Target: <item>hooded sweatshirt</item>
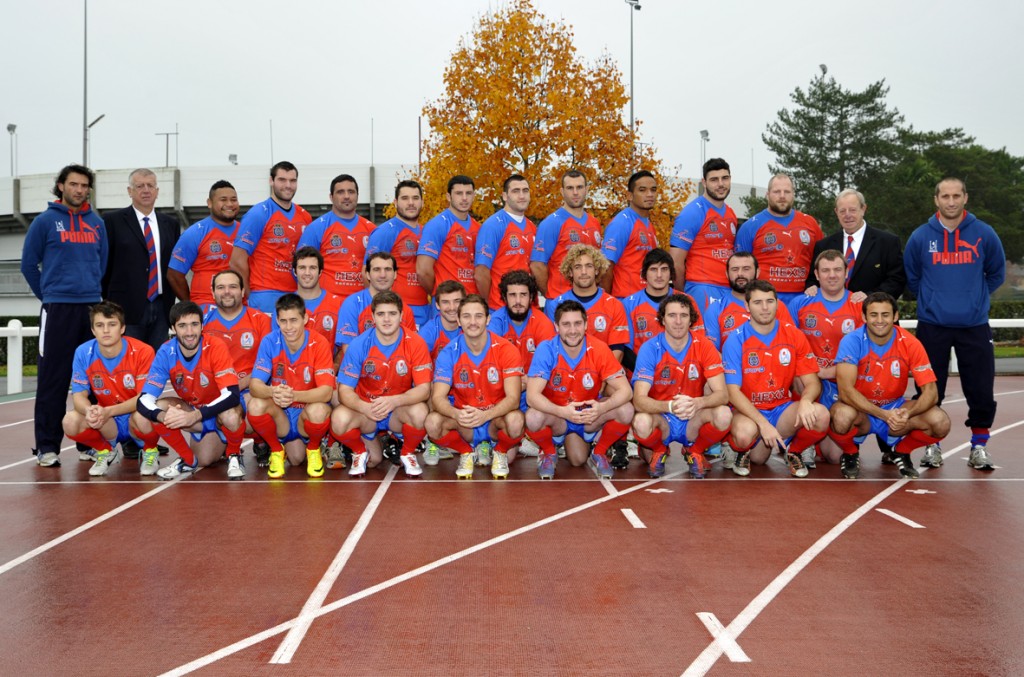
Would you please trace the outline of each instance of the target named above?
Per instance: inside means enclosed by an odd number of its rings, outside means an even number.
[[[48,202],[48,208],[33,220],[24,241],[21,270],[36,297],[44,303],[94,303],[101,300],[101,280],[107,264],[108,244],[103,221],[85,202],[79,211],[72,213],[62,202]]]
[[[987,324],[990,305],[990,296],[1005,280],[1005,254],[998,236],[992,227],[965,211],[963,219],[955,230],[949,232],[940,222],[936,213],[927,223],[917,228],[908,239],[904,254],[904,263],[907,275],[908,288],[917,298],[917,317],[921,322],[948,327],[971,327]]]

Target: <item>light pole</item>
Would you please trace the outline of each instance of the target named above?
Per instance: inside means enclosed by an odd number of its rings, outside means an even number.
[[[709,133],[706,129],[704,130],[700,130],[701,146],[701,168],[703,172],[703,166],[706,161],[706,145],[709,140]]]
[[[634,23],[633,19],[634,11],[640,11],[641,7],[640,0],[624,0],[630,7],[630,128],[631,132],[635,131],[634,104],[634,70],[633,65],[634,59],[633,55],[634,51],[634,33],[633,29]]]
[[[91,153],[90,146],[90,133],[92,128],[105,117],[105,113],[97,117],[90,123],[86,125],[85,134],[85,149],[84,151],[85,165],[90,167],[90,157]]]
[[[7,126],[7,130],[10,135],[10,156],[11,176],[13,179],[16,175],[15,166],[15,158],[16,128],[17,128],[16,124],[10,123]]]

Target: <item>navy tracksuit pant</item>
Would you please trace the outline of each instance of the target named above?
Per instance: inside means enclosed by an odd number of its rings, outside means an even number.
[[[991,428],[996,414],[996,403],[994,399],[994,387],[995,369],[991,327],[987,324],[964,328],[945,327],[919,321],[916,334],[926,350],[937,379],[939,405],[943,402],[948,376],[951,347],[955,351],[961,384],[968,407],[968,416],[964,425],[973,428]]]

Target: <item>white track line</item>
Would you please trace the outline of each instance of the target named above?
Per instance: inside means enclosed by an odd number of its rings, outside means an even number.
[[[0,429],[11,427],[22,424],[35,421],[33,417],[29,419],[27,419],[6,424],[0,425]]]
[[[37,458],[33,455],[29,455],[27,459],[8,464],[9,465],[0,466],[0,471],[28,463],[32,462],[36,462]],[[69,450],[75,448],[76,445],[71,445],[61,448],[60,451],[64,452]],[[34,481],[29,483],[35,483]]]
[[[877,508],[876,511],[892,518],[906,525],[916,529],[925,529],[926,527],[892,511],[882,508]]]
[[[624,508],[620,510],[624,516],[635,529],[646,529],[646,526],[635,513],[632,509]]]
[[[269,662],[273,664],[286,664],[290,662],[316,617],[326,598],[356,547],[382,501],[399,467],[392,465],[385,478],[365,509],[326,572],[304,605],[297,619]]]
[[[658,479],[654,479],[619,492],[617,496],[608,495],[563,511],[444,557],[345,597],[320,608],[316,613],[316,617],[323,616],[383,591],[476,553],[547,525],[616,499],[622,496],[657,484],[667,478],[680,475],[683,471],[679,471]],[[295,625],[298,619],[292,619],[204,656],[164,673],[165,676],[185,675],[264,641],[288,630]]]
[[[735,641],[724,636],[724,628],[714,614],[707,612],[698,612],[697,615],[713,637],[721,640],[724,652],[731,662],[750,662],[750,659]]]
[[[714,640],[683,673],[683,677],[694,677],[706,675],[724,651],[723,644],[736,641],[739,636],[775,598],[810,562],[849,528],[877,505],[911,481],[902,478],[859,507],[824,535],[803,553],[759,593],[722,632],[720,637]],[[1024,424],[1024,420],[992,431],[992,436]],[[966,443],[946,452],[944,456],[958,453],[968,446]]]

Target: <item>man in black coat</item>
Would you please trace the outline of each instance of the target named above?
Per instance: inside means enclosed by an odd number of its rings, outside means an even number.
[[[170,308],[175,302],[175,295],[167,280],[167,271],[172,252],[180,235],[179,219],[171,215],[155,213],[155,205],[159,192],[156,175],[150,169],[136,169],[129,177],[128,194],[132,201],[131,206],[103,214],[109,241],[108,263],[102,282],[104,299],[118,303],[125,309],[126,335],[143,341],[157,350],[168,338],[168,319]],[[156,269],[151,273],[151,245]]]
[[[852,292],[860,292],[864,295],[877,291],[883,291],[897,298],[903,293],[906,283],[901,244],[897,235],[868,226],[864,218],[866,207],[864,197],[858,190],[846,189],[838,194],[835,204],[835,212],[842,229],[816,243],[813,256],[815,261],[821,252],[830,249],[838,250],[844,254],[848,263],[847,289]],[[805,286],[810,287],[818,285],[813,265]]]

